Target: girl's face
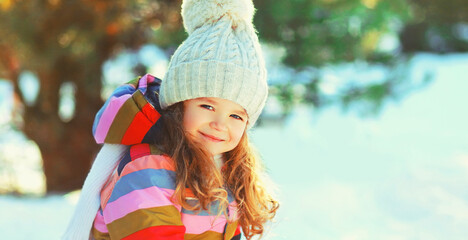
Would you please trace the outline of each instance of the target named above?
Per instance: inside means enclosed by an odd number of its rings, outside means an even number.
[[[208,97],[210,98],[197,98],[184,101],[184,117],[183,122],[184,128],[196,142],[202,143],[213,156],[230,151],[237,146],[245,130],[248,118],[246,111],[240,105],[229,100],[218,98]]]

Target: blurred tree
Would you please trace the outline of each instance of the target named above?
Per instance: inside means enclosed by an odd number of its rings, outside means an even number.
[[[48,192],[66,191],[80,188],[83,182],[98,147],[92,138],[91,131],[94,116],[103,103],[101,97],[101,86],[102,66],[105,61],[123,49],[136,49],[151,38],[159,41],[161,45],[176,44],[178,39],[182,39],[180,25],[180,1],[168,0],[139,0],[135,1],[125,0],[34,0],[27,1],[13,0],[2,0],[0,6],[0,77],[10,80],[14,86],[15,110],[20,112],[21,121],[16,123],[27,137],[35,141],[41,150]],[[75,109],[71,119],[64,119],[59,116],[60,92],[65,83],[74,87]],[[26,70],[34,73],[39,83],[39,92],[34,102],[28,102],[25,93],[27,86],[20,87],[21,74]]]
[[[297,75],[272,87],[272,93],[277,95],[287,115],[295,101],[310,103],[317,108],[321,108],[329,104],[340,104],[346,108],[352,105],[351,103],[364,100],[371,110],[377,110],[388,96],[395,93],[401,81],[396,81],[390,76],[382,82],[380,78],[375,80],[380,83],[365,85],[353,80],[347,87],[331,97],[323,94],[323,90],[319,87],[323,82],[319,69],[325,65],[347,62],[360,61],[375,63],[383,63],[391,67],[396,64],[395,58],[399,52],[398,32],[412,16],[411,9],[406,0],[349,0],[345,1],[333,0],[300,0],[284,1],[256,0],[256,5],[258,9],[255,20],[255,24],[264,40],[277,45],[285,49],[284,63],[294,68]],[[304,94],[299,94],[293,89],[298,85],[305,86]],[[385,39],[394,40],[392,44],[385,45]],[[317,68],[310,70],[310,65]],[[308,72],[313,74],[302,74]]]
[[[400,39],[402,46],[402,50],[406,53],[411,53],[421,51],[442,53],[455,52],[464,52],[468,51],[468,2],[465,0],[449,0],[445,1],[433,0],[411,0],[409,1],[414,17],[403,28],[400,35]]]
[[[439,53],[468,51],[468,6],[466,0],[425,0],[349,0],[345,1],[335,0],[296,0],[286,1],[256,0],[257,12],[255,24],[264,40],[284,48],[284,63],[294,68],[295,72],[292,77],[274,85],[271,92],[279,98],[286,115],[295,103],[304,102],[320,108],[330,104],[340,104],[345,110],[360,104],[364,114],[373,114],[378,113],[385,100],[389,98],[401,99],[408,92],[426,86],[431,77],[427,75],[418,84],[411,83],[406,75],[411,58],[405,55],[420,51],[435,52]],[[348,83],[334,95],[325,94],[320,86],[325,82],[320,71],[321,67],[331,64],[339,64],[345,62],[364,62],[375,65],[383,65],[392,71],[382,79],[372,81],[348,78]],[[297,91],[299,85],[306,89]],[[317,67],[312,70],[310,66]]]
[[[387,58],[378,48],[379,41],[385,34],[397,32],[400,26],[410,18],[411,12],[406,0],[385,1],[381,0],[349,0],[345,1],[333,0],[301,0],[283,1],[257,0],[255,2],[258,9],[254,24],[260,31],[264,40],[281,45],[286,49],[285,63],[296,67],[315,66],[358,59],[373,61]]]

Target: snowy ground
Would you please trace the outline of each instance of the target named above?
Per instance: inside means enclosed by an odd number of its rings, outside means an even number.
[[[33,240],[60,239],[60,235],[66,227],[69,216],[71,216],[74,205],[63,196],[51,196],[44,198],[18,198],[10,196],[0,196],[0,239],[17,240]]]
[[[468,54],[443,56],[419,55],[415,61],[414,72],[432,69],[435,74],[435,81],[424,90],[414,93],[401,102],[388,104],[380,117],[369,119],[362,119],[351,114],[345,116],[337,109],[329,109],[318,115],[305,108],[298,108],[283,128],[267,127],[255,129],[252,134],[252,138],[264,158],[273,179],[279,186],[282,205],[276,221],[265,239],[367,240],[464,240],[468,234],[468,110],[468,94]],[[73,197],[55,196],[36,199],[0,196],[0,239],[58,239],[73,209]]]

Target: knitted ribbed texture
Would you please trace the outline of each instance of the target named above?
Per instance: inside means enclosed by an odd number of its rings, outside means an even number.
[[[183,23],[187,33],[191,34],[194,30],[207,23],[213,23],[219,20],[220,18],[225,16],[230,19],[235,27],[239,24],[252,23],[254,12],[255,11],[252,0],[183,0],[181,13],[183,18]]]
[[[169,68],[161,85],[160,100],[161,107],[165,108],[180,101],[202,97],[216,97],[230,100],[239,104],[245,109],[249,117],[249,127],[253,126],[259,116],[267,98],[268,90],[265,65],[258,39],[251,21],[253,17],[253,6],[251,0],[208,0],[204,1],[188,0],[183,3],[182,9],[184,24],[190,35],[179,47],[172,56]]]
[[[70,221],[67,229],[62,238],[64,240],[86,240],[90,239],[90,230],[91,232],[93,222],[100,205],[100,196],[101,190],[108,179],[117,166],[120,160],[124,155],[128,148],[128,146],[116,144],[104,144],[97,156],[85,181],[74,213]]]

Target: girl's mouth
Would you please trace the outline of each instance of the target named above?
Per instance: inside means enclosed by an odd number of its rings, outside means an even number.
[[[207,134],[200,132],[201,135],[206,139],[213,142],[221,142],[225,140],[219,138],[212,135]]]

